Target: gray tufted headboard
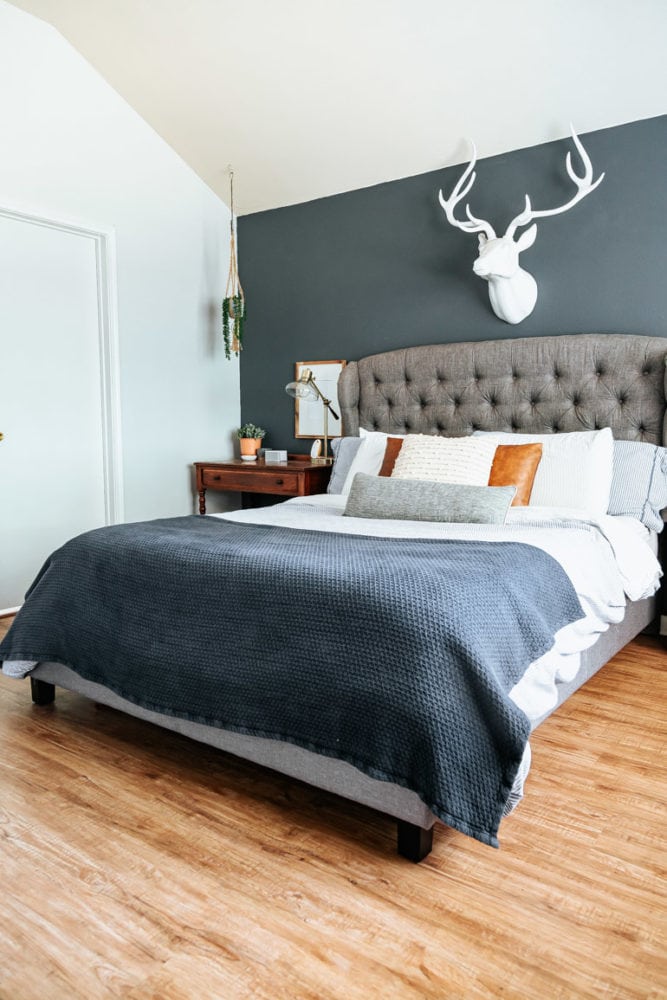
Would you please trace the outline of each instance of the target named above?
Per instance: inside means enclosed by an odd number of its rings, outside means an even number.
[[[345,435],[357,435],[360,427],[388,432],[466,435],[477,429],[546,433],[611,427],[616,438],[660,443],[667,442],[665,368],[667,339],[635,335],[583,334],[447,344],[409,348],[368,356],[343,368],[338,389]]]

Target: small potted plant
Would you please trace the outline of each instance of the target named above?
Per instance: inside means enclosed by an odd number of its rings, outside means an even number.
[[[240,443],[241,458],[245,461],[254,461],[257,457],[257,452],[266,433],[266,430],[252,423],[245,423],[238,429],[237,433]]]

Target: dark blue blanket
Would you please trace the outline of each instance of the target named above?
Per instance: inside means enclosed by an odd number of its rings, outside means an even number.
[[[530,731],[529,721],[507,696],[529,664],[550,648],[556,631],[583,614],[572,585],[557,562],[540,550],[521,543],[374,538],[232,523],[205,517],[185,517],[105,528],[82,535],[55,552],[45,564],[0,649],[0,658],[60,662],[145,708],[236,731],[279,739],[349,762],[371,776],[412,788],[444,823],[496,847],[498,827]]]

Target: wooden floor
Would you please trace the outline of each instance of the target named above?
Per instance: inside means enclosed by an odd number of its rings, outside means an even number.
[[[524,802],[502,825],[500,852],[439,826],[432,855],[417,867],[395,856],[393,822],[377,814],[61,691],[53,707],[32,706],[27,683],[0,679],[0,997],[5,1000],[93,1000],[110,997],[169,1000],[420,998],[667,998],[667,891],[665,878],[667,654],[652,640],[641,639],[628,647],[533,735],[533,765]]]

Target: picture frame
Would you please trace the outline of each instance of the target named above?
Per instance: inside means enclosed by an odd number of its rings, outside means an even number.
[[[304,368],[310,369],[313,373],[313,377],[318,387],[325,397],[331,401],[331,407],[341,416],[337,390],[338,378],[346,364],[346,360],[328,360],[324,361],[299,361],[295,363],[295,382],[298,380]],[[315,439],[323,437],[324,420],[323,405],[320,399],[312,400],[295,398],[295,438]],[[328,437],[333,438],[342,436],[342,419],[335,420],[329,413],[328,422]]]

